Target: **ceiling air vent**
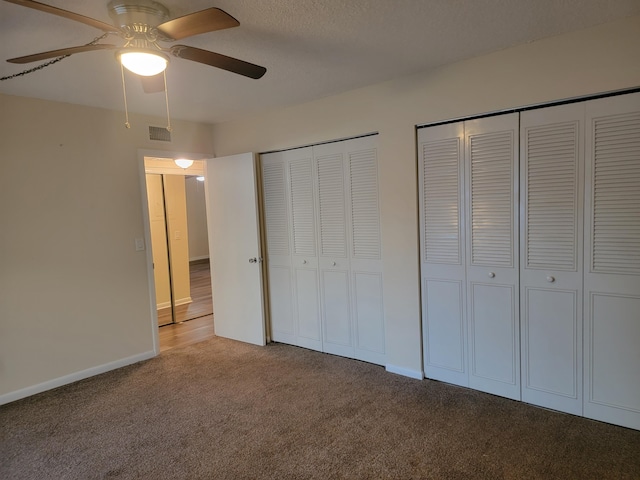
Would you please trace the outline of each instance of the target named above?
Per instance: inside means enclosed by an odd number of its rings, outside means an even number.
[[[149,126],[149,136],[150,140],[155,140],[160,141],[171,142],[171,132],[164,127]]]

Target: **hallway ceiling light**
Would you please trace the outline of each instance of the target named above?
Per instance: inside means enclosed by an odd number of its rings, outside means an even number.
[[[175,164],[184,169],[186,169],[193,165],[194,161],[189,159],[176,159],[174,160]]]
[[[196,179],[197,181],[204,182],[205,178],[204,176],[197,176]]]

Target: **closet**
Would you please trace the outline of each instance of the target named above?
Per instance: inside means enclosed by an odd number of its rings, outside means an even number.
[[[634,93],[423,128],[418,133],[424,376],[558,410],[640,429],[640,204],[640,94]]]
[[[267,253],[268,297],[272,340],[384,365],[385,361],[385,341],[382,296],[382,271],[379,210],[376,135],[261,155],[262,182]]]

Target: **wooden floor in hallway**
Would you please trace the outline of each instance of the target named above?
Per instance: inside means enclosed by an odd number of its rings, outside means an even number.
[[[159,333],[160,353],[173,348],[185,346],[212,338],[214,336],[213,315],[206,316],[180,323],[167,325],[159,328]]]
[[[190,267],[191,297],[193,302],[175,307],[176,321],[172,323],[171,308],[159,309],[158,314],[159,332],[160,352],[173,348],[183,346],[205,340],[214,336],[213,329],[213,311],[210,269],[209,260],[191,262]]]

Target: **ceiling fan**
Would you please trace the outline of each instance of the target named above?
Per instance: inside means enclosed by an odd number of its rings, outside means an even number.
[[[116,34],[124,40],[124,45],[119,45],[92,42],[86,45],[53,50],[25,56],[8,59],[8,62],[22,64],[85,52],[108,49],[116,50],[116,55],[125,67],[137,74],[151,78],[163,72],[171,56],[200,63],[218,68],[254,79],[260,79],[266,72],[266,68],[241,60],[210,51],[184,45],[172,45],[165,47],[162,43],[175,41],[195,35],[239,26],[239,21],[219,8],[210,8],[172,19],[167,8],[156,0],[111,0],[107,6],[114,25],[109,24],[86,16],[31,0],[4,0],[8,2],[59,16],[95,27],[106,33],[100,39],[109,34]],[[143,82],[146,91],[162,91],[157,82]],[[150,68],[144,71],[143,66]]]

